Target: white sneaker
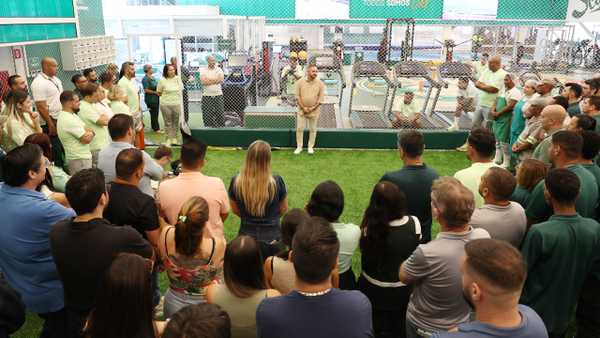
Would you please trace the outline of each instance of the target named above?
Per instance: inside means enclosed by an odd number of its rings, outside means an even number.
[[[308,148],[308,154],[314,154],[314,149],[312,148]]]
[[[294,154],[297,155],[301,153],[302,152],[302,148],[299,148],[299,147],[295,149]]]

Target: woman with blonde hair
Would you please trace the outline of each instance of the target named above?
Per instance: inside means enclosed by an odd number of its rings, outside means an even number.
[[[206,225],[209,215],[209,206],[205,199],[197,195],[187,200],[182,207],[175,226],[168,226],[163,229],[159,242],[159,252],[170,282],[164,298],[164,315],[169,318],[184,306],[206,302],[206,288],[220,279],[226,243],[224,238],[214,238],[208,235]]]
[[[250,145],[247,152],[245,162],[241,169],[240,173],[232,178],[229,189],[229,197],[232,210],[241,220],[239,235],[249,235],[260,242],[271,243],[281,238],[280,218],[288,209],[287,193],[285,183],[279,175],[273,175],[271,167],[271,149],[268,143],[258,139]]]
[[[40,125],[39,114],[32,111],[33,104],[26,91],[20,90],[13,90],[8,95],[8,100],[6,108],[6,114],[0,122],[2,126],[2,148],[6,151],[10,151],[18,146],[23,145],[26,138],[30,135],[36,133],[42,133],[42,129]]]

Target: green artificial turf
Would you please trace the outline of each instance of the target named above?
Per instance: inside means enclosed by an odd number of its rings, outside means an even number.
[[[315,155],[309,155],[305,152],[295,156],[289,148],[282,150],[274,150],[272,161],[273,171],[283,177],[287,187],[290,208],[303,208],[308,200],[313,188],[319,183],[326,180],[334,180],[341,186],[345,195],[345,209],[340,221],[349,223],[360,224],[363,213],[368,203],[373,186],[385,172],[399,169],[402,164],[396,151],[329,150],[317,149]],[[245,152],[241,150],[218,150],[210,149],[207,154],[207,161],[204,174],[221,177],[228,187],[230,179],[240,168],[244,160]],[[427,151],[424,158],[427,165],[437,170],[440,175],[451,175],[458,170],[469,165],[464,153],[439,151]],[[38,337],[42,322],[36,315],[29,314],[26,323],[13,337],[26,338]],[[239,226],[239,218],[231,214],[225,223],[225,233],[228,241],[236,236]],[[353,257],[353,269],[356,274],[360,271],[360,256],[358,252]],[[161,279],[161,289],[164,291],[168,283],[163,272]],[[149,132],[147,138],[158,141],[158,135]],[[438,225],[434,224],[433,235],[438,234]],[[149,147],[147,151],[151,154],[155,148]],[[178,149],[173,158],[178,158]]]

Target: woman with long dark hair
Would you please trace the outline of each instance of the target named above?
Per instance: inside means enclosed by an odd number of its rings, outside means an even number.
[[[266,298],[281,295],[277,290],[267,288],[262,266],[262,262],[259,245],[251,236],[239,236],[227,245],[224,261],[224,276],[225,284],[214,284],[207,289],[207,303],[217,304],[228,313],[231,320],[232,336],[238,338],[257,338],[256,323],[256,310],[261,301]]]
[[[372,305],[373,325],[375,337],[405,337],[405,317],[411,291],[410,287],[405,285],[399,281],[399,268],[403,261],[407,259],[417,247],[421,239],[421,232],[419,220],[414,216],[406,215],[406,198],[403,192],[393,183],[384,180],[376,185],[371,196],[370,203],[365,212],[361,226],[362,230],[360,245],[362,256],[362,273],[358,282],[359,288],[370,300]]]
[[[194,196],[185,202],[182,207],[175,226],[169,226],[164,229],[159,240],[159,249],[162,261],[167,273],[170,283],[169,287],[165,294],[164,303],[164,313],[167,318],[185,306],[205,302],[206,288],[220,278],[226,242],[222,239],[217,239],[206,235],[205,227],[209,216],[209,208],[206,200],[198,196]]]
[[[1,143],[4,150],[9,151],[18,146],[23,145],[26,137],[34,133],[41,133],[42,129],[40,125],[39,113],[33,111],[33,102],[29,97],[28,92],[23,90],[13,90],[8,93],[8,99],[5,111],[5,116],[0,117],[0,125]]]
[[[154,322],[153,318],[152,291],[150,275],[152,268],[152,262],[136,254],[123,253],[116,258],[106,272],[103,279],[99,285],[94,308],[90,314],[84,332],[84,338],[155,338],[160,336],[164,326],[163,322]]]

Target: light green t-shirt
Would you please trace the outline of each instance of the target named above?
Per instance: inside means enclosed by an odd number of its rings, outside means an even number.
[[[492,107],[496,98],[498,94],[504,91],[504,79],[507,73],[501,69],[497,70],[499,71],[493,72],[489,69],[481,74],[479,81],[485,84],[485,85],[494,87],[498,89],[498,93],[488,93],[484,91],[480,90],[479,95],[479,102],[480,106],[488,107]]]
[[[162,93],[160,97],[160,103],[164,105],[180,105],[182,96],[183,84],[179,76],[175,76],[171,78],[161,78],[157,86],[157,92]]]
[[[79,115],[87,127],[94,131],[95,135],[92,141],[89,145],[90,147],[90,151],[98,150],[101,149],[109,143],[109,136],[107,127],[105,126],[98,125],[97,122],[101,115],[95,106],[85,101],[81,101]]]
[[[352,266],[352,257],[358,246],[361,234],[360,228],[354,224],[332,223],[332,225],[337,234],[340,245],[339,254],[339,265],[338,270],[340,274],[349,270]]]
[[[118,85],[123,88],[128,98],[128,102],[127,104],[131,112],[139,111],[140,105],[138,93],[138,87],[135,82],[135,78],[129,79],[124,76],[119,80]]]
[[[63,193],[65,192],[66,184],[70,178],[70,177],[63,169],[52,164],[52,165],[48,167],[48,169],[52,178],[52,182],[56,191],[59,192]]]
[[[415,100],[408,104],[406,104],[403,99],[400,104],[400,109],[399,111],[406,117],[410,117],[414,116],[414,114],[420,113],[419,109]]]
[[[67,162],[72,160],[83,159],[91,159],[92,157],[90,150],[90,145],[81,143],[79,139],[85,134],[85,123],[77,114],[61,111],[58,118],[57,125],[57,133],[65,151],[65,158]],[[81,104],[83,107],[83,100]]]
[[[490,162],[482,163],[480,162],[474,163],[469,167],[459,171],[455,173],[454,177],[458,180],[467,188],[474,194],[475,206],[477,208],[482,207],[484,203],[483,199],[479,193],[479,187],[482,175],[490,168],[499,166],[492,161]]]
[[[126,114],[131,116],[132,115],[130,109],[124,102],[117,100],[110,102],[110,107],[115,114]]]

